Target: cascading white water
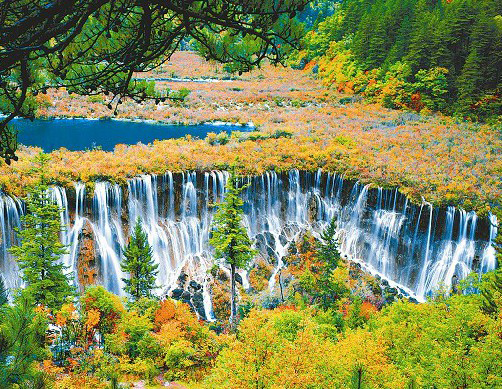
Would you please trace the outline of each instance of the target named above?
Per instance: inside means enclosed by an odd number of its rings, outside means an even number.
[[[23,207],[21,201],[16,198],[7,195],[0,191],[0,241],[1,245],[0,274],[8,288],[17,288],[21,286],[21,281],[19,277],[19,272],[17,264],[15,260],[11,255],[8,250],[13,244],[18,244],[19,240],[13,229],[21,227],[21,217],[23,214]]]
[[[120,265],[122,249],[125,245],[122,229],[121,217],[122,209],[122,192],[120,188],[117,184],[113,185],[107,182],[96,182],[94,191],[93,202],[93,217],[95,221],[91,223],[95,239],[97,255],[101,267],[102,281],[104,286],[109,290],[116,294],[123,295],[123,275]]]
[[[85,207],[85,185],[80,182],[75,184],[75,206],[74,223],[69,232],[69,236],[68,240],[69,244],[69,251],[66,257],[62,257],[66,266],[68,266],[70,270],[77,274],[77,260],[79,252],[78,251],[80,242],[80,238],[86,219],[84,215]],[[76,284],[78,281],[75,276],[74,279]]]
[[[193,172],[183,174],[182,182],[182,190],[179,219],[175,219],[173,177],[171,173],[166,174],[160,181],[166,184],[161,186],[164,191],[161,197],[167,197],[167,212],[158,213],[158,203],[165,204],[164,198],[159,199],[157,188],[157,177],[153,175],[144,175],[128,181],[128,210],[131,230],[136,219],[140,219],[151,246],[155,262],[159,264],[157,283],[160,292],[164,292],[176,286],[176,282],[181,272],[185,268],[189,272],[189,276],[203,286],[202,294],[205,318],[209,320],[213,319],[210,296],[207,287],[207,273],[211,265],[208,243],[209,227],[208,206],[209,176],[205,175],[205,189],[206,199],[204,211],[200,219],[197,213],[197,197],[196,182],[197,174]],[[213,188],[218,188],[215,184],[219,177],[222,182],[224,175],[220,172],[213,172]]]
[[[496,237],[497,237],[497,230],[498,224],[497,217],[492,214],[489,215],[490,227],[489,240],[484,251],[482,256],[482,260],[480,270],[480,274],[483,274],[491,270],[496,268],[497,265],[496,260],[496,256],[495,249],[493,245]]]
[[[416,286],[417,296],[422,297],[424,296],[427,290],[427,283],[426,285],[427,276],[430,264],[431,252],[432,223],[433,215],[433,209],[432,204],[426,202],[425,205],[429,207],[429,214],[426,243],[424,257],[423,262],[421,266],[420,277]]]
[[[493,244],[497,231],[497,219],[491,214],[488,234],[481,238],[477,237],[478,222],[476,214],[451,207],[442,211],[425,202],[419,207],[410,205],[407,199],[396,190],[372,189],[368,186],[344,180],[342,176],[318,171],[312,174],[293,170],[283,176],[270,171],[258,176],[245,178],[243,182],[249,185],[243,194],[245,215],[244,223],[260,254],[275,266],[269,281],[270,291],[275,287],[276,275],[284,265],[282,259],[287,253],[290,245],[306,228],[318,233],[335,216],[341,253],[364,266],[368,270],[389,280],[394,285],[422,300],[441,284],[449,286],[454,274],[461,278],[474,268],[482,273],[495,268],[496,262]],[[51,193],[55,201],[64,208],[61,219],[66,228],[61,239],[69,245],[69,254],[62,258],[72,271],[76,271],[80,236],[87,216],[94,233],[95,246],[102,284],[115,293],[121,293],[123,275],[120,269],[122,250],[126,242],[121,221],[127,219],[129,232],[139,217],[152,247],[154,260],[159,264],[158,294],[175,289],[182,271],[203,288],[195,294],[204,302],[199,314],[209,320],[213,319],[209,289],[209,270],[213,263],[212,251],[208,244],[210,225],[214,209],[213,205],[223,199],[228,172],[214,171],[203,173],[187,172],[177,176],[169,172],[161,176],[145,175],[129,180],[125,192],[118,186],[105,182],[96,182],[91,208],[85,202],[85,187],[82,183],[75,186],[75,213],[72,227],[65,191],[60,188],[53,188]],[[5,195],[0,195],[2,244],[2,255],[0,269],[9,286],[19,285],[15,263],[6,251],[14,241],[13,227],[18,226],[22,209],[20,201]],[[246,272],[240,272],[244,287],[249,287]],[[127,198],[126,210],[122,204],[122,198]]]
[[[77,274],[77,261],[79,242],[79,237],[84,224],[84,219],[81,213],[83,209],[85,190],[85,185],[81,183],[75,183],[76,199],[76,205],[75,220],[73,226],[70,226],[70,214],[66,192],[65,188],[57,187],[49,187],[48,192],[49,197],[61,210],[60,214],[61,232],[61,243],[67,247],[67,253],[62,256],[62,261],[66,268],[67,273],[71,275]],[[77,285],[78,281],[75,276],[71,278],[75,286]]]
[[[471,271],[472,265],[475,255],[475,243],[474,236],[476,227],[477,217],[474,212],[467,213],[463,210],[458,210],[449,206],[447,216],[446,233],[447,237],[442,245],[446,246],[440,251],[440,258],[433,265],[430,269],[426,269],[427,277],[425,285],[425,290],[431,290],[434,286],[438,285],[442,282],[447,289],[449,289],[453,275],[455,274],[461,279],[466,277]],[[457,212],[459,215],[459,230],[457,239],[453,239],[453,221]]]

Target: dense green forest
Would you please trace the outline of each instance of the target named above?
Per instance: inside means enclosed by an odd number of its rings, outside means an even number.
[[[293,63],[298,66],[319,64],[314,68],[328,84],[333,84],[341,91],[361,93],[374,99],[391,108],[405,107],[417,110],[426,109],[482,120],[502,114],[502,2],[495,0],[364,0],[347,0],[338,5],[333,15],[319,19],[304,40],[305,49],[295,56]]]

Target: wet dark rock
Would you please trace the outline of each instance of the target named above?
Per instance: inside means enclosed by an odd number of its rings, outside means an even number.
[[[287,241],[291,241],[299,231],[299,228],[293,225],[288,225],[284,227],[283,232],[284,236],[285,236]],[[301,236],[303,237],[303,233]]]
[[[383,285],[381,286],[388,287],[389,285],[388,281],[384,279],[381,284]]]
[[[188,278],[188,275],[183,271],[182,271],[179,276],[178,279],[178,283],[181,288],[184,288],[186,282]]]
[[[262,303],[262,307],[265,309],[274,309],[280,305],[281,301],[278,297],[271,296],[267,296]]]
[[[235,278],[236,282],[242,285],[243,283],[243,282],[242,278],[240,274],[236,273],[235,276]]]
[[[190,292],[194,293],[202,289],[202,285],[193,280],[192,279],[189,283],[189,288]]]
[[[177,288],[171,291],[171,296],[172,298],[177,300],[181,298],[181,297],[185,290]]]
[[[272,262],[277,261],[276,254],[276,252],[269,246],[267,246],[267,254],[270,259]]]
[[[190,302],[191,298],[191,294],[187,291],[183,291],[182,295],[180,296],[182,301],[186,302]]]
[[[392,288],[389,288],[386,290],[388,294],[394,295],[394,296],[398,294],[398,292],[396,288],[390,287]]]
[[[415,304],[419,304],[419,301],[412,297],[409,297],[408,300],[409,302]]]
[[[267,231],[265,232],[264,233],[264,237],[268,245],[273,246],[275,246],[275,238],[273,234],[268,231]]]
[[[191,301],[195,310],[199,316],[202,320],[206,320],[206,318],[204,306],[204,301],[202,293],[199,292],[194,294]]]
[[[256,245],[258,248],[265,247],[266,245],[266,240],[263,234],[260,233],[255,236],[256,244]]]

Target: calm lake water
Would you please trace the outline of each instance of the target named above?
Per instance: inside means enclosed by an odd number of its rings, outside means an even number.
[[[159,140],[183,137],[187,135],[200,138],[205,138],[208,132],[249,131],[251,127],[236,125],[218,125],[210,124],[183,126],[157,124],[145,122],[137,122],[113,120],[58,119],[52,120],[36,120],[32,122],[25,119],[16,119],[11,122],[18,131],[18,143],[28,146],[37,146],[48,152],[64,147],[73,151],[89,149],[99,146],[105,151],[113,151],[115,145],[120,144],[132,145],[140,142],[144,144],[151,143],[155,140]]]

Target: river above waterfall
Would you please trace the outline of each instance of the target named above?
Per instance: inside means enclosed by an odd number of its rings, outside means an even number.
[[[144,144],[151,143],[155,140],[179,138],[189,135],[200,138],[205,138],[209,132],[218,132],[237,130],[244,131],[254,128],[250,126],[209,124],[189,125],[173,125],[142,121],[104,120],[78,119],[59,119],[30,121],[25,119],[16,119],[11,122],[18,133],[18,142],[24,145],[41,147],[46,153],[63,147],[72,151],[91,149],[98,147],[106,151],[112,151],[117,144],[131,145],[140,142]]]

